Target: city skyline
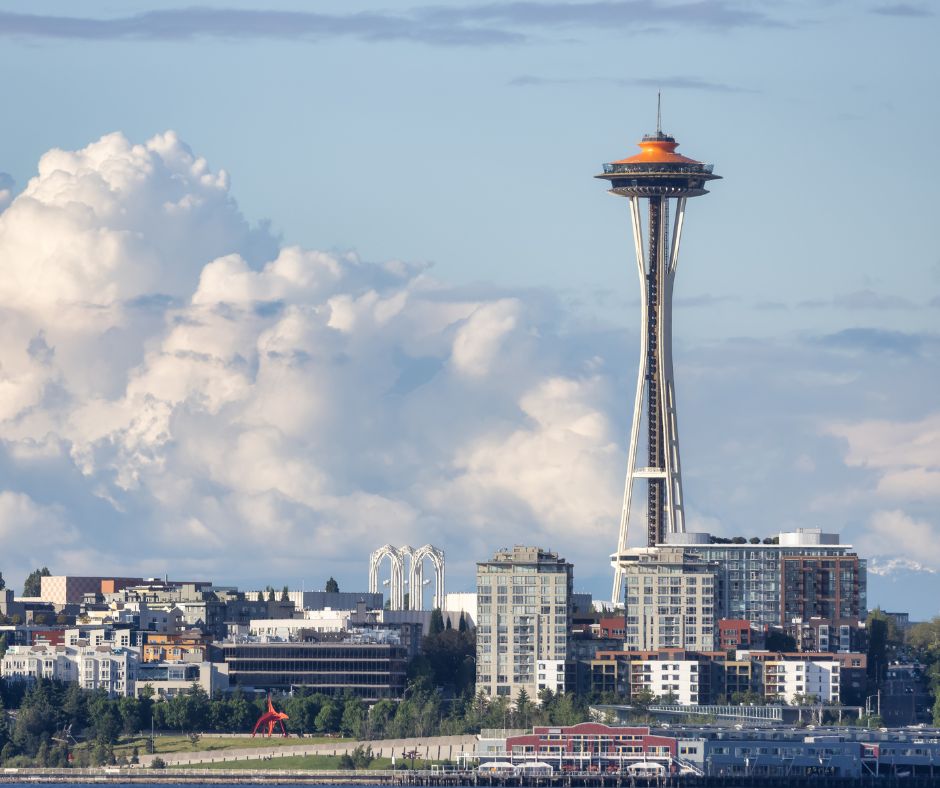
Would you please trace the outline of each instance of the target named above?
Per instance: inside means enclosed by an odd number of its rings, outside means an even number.
[[[897,134],[933,137],[938,118],[928,91],[936,17],[923,5],[807,4],[689,7],[626,3],[530,5],[506,13],[455,3],[379,14],[366,4],[325,6],[317,19],[300,3],[284,3],[308,27],[289,34],[278,15],[235,2],[197,20],[187,8],[156,15],[143,3],[84,8],[85,26],[69,4],[50,2],[39,16],[0,3],[1,62],[20,78],[4,85],[5,122],[0,141],[0,249],[8,274],[0,285],[3,443],[0,524],[8,585],[38,565],[77,575],[99,567],[158,576],[168,571],[260,585],[276,576],[295,586],[333,573],[345,588],[365,588],[369,553],[384,543],[442,544],[453,589],[471,585],[474,563],[501,546],[537,543],[573,561],[576,587],[604,596],[620,506],[637,342],[627,219],[623,204],[600,195],[591,177],[611,152],[628,151],[653,124],[656,88],[664,90],[663,127],[728,179],[688,221],[675,314],[687,529],[750,537],[806,526],[838,532],[872,562],[870,602],[927,617],[940,586],[936,512],[940,419],[936,406],[940,261],[931,240],[929,178],[938,154],[926,144],[894,144]],[[633,63],[671,39],[678,54],[667,75],[625,70],[615,53],[616,30],[630,35]],[[257,566],[258,552],[280,553],[266,577]]]

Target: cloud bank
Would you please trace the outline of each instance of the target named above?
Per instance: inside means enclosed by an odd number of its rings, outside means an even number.
[[[6,577],[20,577],[40,560],[59,571],[112,570],[209,575],[219,581],[270,572],[293,580],[337,560],[366,569],[368,552],[383,543],[442,543],[453,556],[482,557],[514,536],[562,544],[573,528],[606,551],[619,467],[616,434],[608,418],[610,383],[587,364],[579,370],[564,369],[552,345],[554,306],[550,297],[475,296],[435,281],[422,267],[278,246],[263,228],[251,228],[230,196],[225,171],[213,171],[170,131],[139,146],[114,133],[77,152],[52,150],[41,158],[38,173],[0,216],[0,258],[7,262],[0,286],[0,415],[6,464],[20,484],[0,497]]]
[[[206,38],[231,39],[273,39],[315,41],[332,38],[351,38],[368,42],[410,42],[446,46],[482,46],[516,44],[526,41],[531,34],[572,28],[646,32],[682,27],[715,31],[744,28],[781,26],[767,13],[720,0],[700,2],[667,3],[650,0],[609,0],[605,2],[525,2],[473,4],[462,6],[420,6],[397,13],[381,10],[341,14],[278,10],[194,7],[146,11],[129,15],[104,18],[0,12],[0,36],[104,41],[113,40],[164,41]]]

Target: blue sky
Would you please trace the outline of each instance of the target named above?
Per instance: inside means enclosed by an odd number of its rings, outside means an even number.
[[[540,540],[576,558],[579,584],[602,595],[610,580],[604,557],[614,542],[638,312],[625,207],[592,178],[602,162],[627,155],[655,122],[655,93],[663,90],[663,123],[687,155],[714,163],[724,179],[690,206],[677,287],[676,327],[678,392],[690,524],[748,536],[806,524],[840,531],[895,571],[872,578],[872,601],[896,607],[922,586],[914,613],[934,615],[940,551],[934,544],[940,443],[936,402],[940,276],[933,207],[937,155],[937,14],[930,3],[533,2],[277,3],[276,10],[246,1],[157,8],[143,3],[1,3],[0,166],[20,194],[50,149],[79,151],[112,131],[140,144],[169,129],[229,182],[204,198],[224,218],[208,232],[191,222],[152,248],[157,271],[173,271],[174,286],[134,278],[142,265],[129,250],[109,271],[129,286],[118,294],[165,306],[94,333],[85,317],[67,329],[51,320],[63,303],[110,303],[105,274],[92,296],[77,286],[32,307],[29,337],[94,358],[117,342],[128,362],[103,391],[75,381],[76,370],[57,370],[35,387],[33,404],[10,406],[5,432],[10,519],[34,517],[73,534],[60,562],[112,563],[115,530],[160,531],[139,571],[156,571],[185,553],[186,522],[198,531],[246,533],[272,518],[336,543],[360,510],[334,507],[357,491],[394,510],[389,540],[431,541],[451,550],[453,585],[468,585],[473,559],[500,546],[491,539]],[[423,421],[384,393],[361,403],[385,428],[361,431],[362,447],[382,447],[380,462],[342,445],[316,463],[324,431],[316,420],[276,427],[297,451],[269,450],[273,476],[309,460],[322,479],[315,497],[254,481],[249,501],[238,499],[246,480],[181,460],[180,419],[227,434],[225,409],[202,416],[187,397],[165,399],[173,420],[166,439],[147,448],[148,470],[129,471],[128,424],[83,433],[76,427],[93,403],[116,403],[155,370],[207,263],[236,251],[256,270],[291,245],[358,260],[344,299],[422,290],[455,311],[451,323],[407,306],[387,349],[400,363],[393,392],[430,391],[450,364],[460,373],[433,396],[464,402],[480,432],[451,436],[452,416]],[[219,542],[206,537],[200,561],[187,566],[225,581],[268,582],[244,550],[213,564]],[[526,474],[499,464],[513,446],[520,462],[557,462],[552,488],[571,476],[571,499],[548,506],[537,466]],[[365,583],[367,549],[331,557],[347,588]],[[286,581],[315,583],[327,567],[312,554],[308,562],[273,562]],[[343,401],[357,383],[332,365],[308,373]],[[5,307],[20,316],[19,292],[44,282],[33,267],[17,278]],[[121,230],[146,239],[169,228],[142,213]],[[23,543],[4,576],[20,577],[42,553]],[[52,400],[53,382],[69,405],[49,422],[26,423]],[[193,473],[201,481],[198,502],[165,491]],[[364,376],[375,362],[363,337],[360,352],[341,350]],[[45,461],[23,460],[22,442],[45,443],[56,437]],[[517,390],[491,379],[502,361],[521,371]],[[445,326],[453,346],[427,347],[427,325]],[[40,235],[48,216],[5,216]],[[168,186],[147,170],[150,206]],[[3,364],[11,381],[33,375],[11,358]],[[199,169],[186,164],[185,188],[200,194]],[[331,423],[363,422],[350,403]],[[42,197],[68,212],[50,179]],[[409,270],[403,279],[386,279],[395,260]],[[179,153],[169,142],[150,151],[158,158]],[[102,160],[90,154],[73,179]],[[108,157],[134,157],[115,143]],[[95,200],[73,183],[77,202]],[[585,515],[579,501],[604,502]],[[28,259],[23,246],[0,248]],[[421,449],[427,462],[403,460]]]

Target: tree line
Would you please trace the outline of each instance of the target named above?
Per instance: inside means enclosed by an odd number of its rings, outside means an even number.
[[[266,708],[267,697],[245,695],[240,689],[210,698],[197,684],[167,700],[157,701],[145,685],[141,697],[109,698],[104,691],[84,690],[77,684],[39,678],[35,683],[0,682],[0,766],[67,766],[70,752],[75,765],[98,765],[115,763],[114,746],[122,739],[147,736],[150,730],[187,735],[198,733],[248,733]],[[285,727],[290,734],[304,736],[329,734],[364,740],[478,733],[483,728],[504,728],[575,724],[588,718],[588,698],[569,694],[540,693],[541,706],[522,692],[513,704],[506,697],[492,698],[470,692],[445,701],[439,688],[421,676],[407,686],[404,700],[381,699],[370,707],[362,699],[349,695],[334,698],[305,688],[273,697],[274,705],[290,715]],[[16,709],[15,719],[2,709]]]

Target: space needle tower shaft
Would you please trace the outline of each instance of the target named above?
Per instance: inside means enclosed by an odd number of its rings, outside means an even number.
[[[706,194],[705,183],[719,177],[712,172],[712,166],[676,153],[676,138],[663,133],[657,122],[657,133],[646,135],[640,143],[640,154],[604,165],[603,173],[595,177],[610,181],[610,193],[628,198],[641,296],[640,359],[628,453],[626,480],[616,554],[612,558],[614,573],[612,600],[620,602],[623,589],[620,556],[626,549],[635,482],[643,480],[647,483],[646,522],[648,547],[664,542],[667,534],[685,532],[684,511],[672,349],[672,296],[687,199]],[[637,462],[641,445],[646,447],[646,464]],[[646,200],[646,242],[644,238],[642,200]],[[670,200],[676,203],[670,221]]]

